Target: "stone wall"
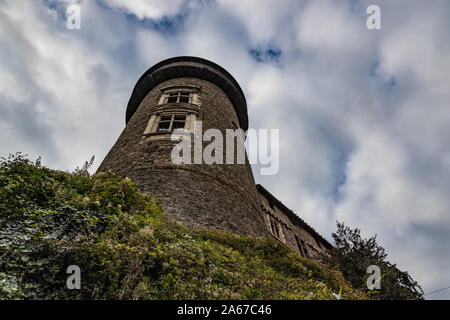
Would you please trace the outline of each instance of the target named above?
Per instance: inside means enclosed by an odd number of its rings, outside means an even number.
[[[321,252],[325,252],[331,248],[331,244],[317,233],[313,228],[306,223],[298,216],[283,204],[263,187],[259,184],[257,187],[261,205],[264,215],[267,228],[273,236],[292,248],[304,257],[312,258],[314,259],[318,258]]]
[[[161,62],[149,69],[139,80],[135,87],[126,112],[127,125],[112,148],[99,167],[98,172],[111,171],[133,180],[141,190],[156,199],[162,200],[165,213],[186,225],[196,225],[209,226],[226,230],[239,234],[260,237],[271,235],[291,247],[303,256],[317,259],[320,253],[332,247],[324,238],[260,185],[256,186],[248,159],[245,155],[245,164],[173,164],[170,153],[177,142],[170,141],[170,134],[151,131],[156,129],[155,123],[164,110],[190,110],[186,121],[185,130],[193,119],[202,120],[202,131],[212,128],[217,129],[226,137],[225,130],[239,127],[246,131],[248,124],[247,108],[244,95],[235,79],[225,70],[212,62],[194,57],[176,57]],[[196,88],[189,102],[175,103],[165,100],[164,91],[174,87]],[[223,147],[223,160],[227,158]],[[204,147],[211,142],[203,142]],[[191,153],[193,159],[194,147]]]
[[[119,138],[100,166],[98,171],[111,171],[130,178],[136,183],[142,191],[155,198],[163,200],[166,213],[187,224],[213,226],[246,235],[263,236],[267,234],[251,168],[247,160],[245,164],[191,164],[173,165],[170,156],[175,141],[153,141],[141,144],[142,137],[152,112],[159,107],[161,88],[169,86],[186,85],[194,85],[200,87],[200,109],[197,120],[203,120],[203,131],[209,128],[219,129],[225,135],[225,129],[233,129],[233,123],[239,123],[236,113],[229,98],[219,87],[205,80],[194,78],[175,78],[161,83],[151,90],[143,100],[123,131]]]

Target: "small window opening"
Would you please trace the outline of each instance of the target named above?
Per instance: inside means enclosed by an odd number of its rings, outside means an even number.
[[[295,237],[297,244],[299,250],[302,257],[307,257],[306,248],[304,248],[303,241],[299,239],[297,235],[295,235]]]
[[[176,129],[183,129],[185,128],[186,120],[186,115],[162,115],[160,118],[157,131],[160,132],[170,132]]]
[[[167,103],[189,103],[189,98],[190,94],[186,92],[174,92],[169,94],[167,98]]]
[[[305,246],[305,242],[302,240],[300,240],[305,254],[305,256],[309,258],[310,256],[309,252],[306,245]]]
[[[278,223],[272,219],[270,219],[270,223],[271,231],[274,236],[278,238],[280,238],[278,227]]]

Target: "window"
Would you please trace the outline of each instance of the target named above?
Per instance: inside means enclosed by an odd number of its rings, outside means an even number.
[[[308,257],[306,250],[305,246],[304,248],[304,244],[303,240],[300,240],[297,235],[295,235],[296,243],[297,241],[298,248],[302,257]]]
[[[174,114],[170,115],[162,115],[159,120],[158,125],[157,132],[170,132],[176,129],[184,129],[185,127],[186,119],[186,115],[177,115]]]
[[[170,127],[172,120],[172,116],[161,116],[159,121],[158,128],[157,132],[163,132],[167,131],[167,133],[170,129]]]
[[[306,246],[304,241],[302,240],[300,240],[305,254],[306,255],[304,256],[309,258],[310,256],[309,252]]]
[[[277,231],[276,225],[274,221],[271,219],[270,218],[270,222],[271,230],[272,234],[277,237],[278,236]]]
[[[189,99],[190,95],[188,92],[172,92],[168,94],[166,103],[189,103]]]
[[[270,224],[271,233],[277,238],[281,240],[280,227],[279,223],[274,220],[275,219],[269,218]]]
[[[154,141],[171,141],[171,133],[175,130],[183,130],[183,135],[194,134],[194,124],[200,113],[200,99],[199,101],[200,86],[192,85],[171,85],[159,89],[161,92],[157,105],[153,106],[151,114],[142,136],[140,143],[146,143]]]

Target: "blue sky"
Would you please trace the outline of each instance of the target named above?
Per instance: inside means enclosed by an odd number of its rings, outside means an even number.
[[[42,156],[44,165],[63,170],[72,170],[95,154],[98,165],[124,128],[125,109],[135,82],[147,69],[160,60],[179,55],[193,55],[212,60],[227,69],[242,86],[248,102],[250,128],[280,128],[280,172],[274,176],[260,176],[254,166],[255,179],[329,239],[337,220],[362,229],[364,236],[378,235],[379,242],[388,250],[389,259],[410,272],[428,292],[450,285],[450,73],[450,2],[434,0],[426,3],[420,0],[384,1],[280,0],[276,1],[212,0],[162,0],[20,1],[2,0],[0,4],[0,155],[21,151],[33,157]],[[67,30],[64,12],[69,3],[78,3],[81,8],[81,30]],[[372,4],[380,5],[382,30],[366,29],[366,8]],[[430,296],[430,298],[450,298],[450,289]]]

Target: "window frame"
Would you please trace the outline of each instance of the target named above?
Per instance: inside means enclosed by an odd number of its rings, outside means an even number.
[[[175,129],[179,129],[186,130],[187,117],[188,115],[187,114],[175,113],[171,113],[167,114],[161,114],[159,117],[155,133],[163,134],[164,133],[172,133]],[[169,123],[169,126],[167,130],[160,130],[160,124],[162,123]],[[181,128],[176,128],[174,129],[174,123],[183,123],[183,127]],[[164,119],[166,120],[162,120],[163,117],[170,117],[170,120]],[[175,118],[180,116],[184,118],[183,120],[177,119]]]
[[[194,122],[200,117],[201,103],[199,96],[201,91],[201,87],[197,85],[184,84],[186,85],[171,85],[160,88],[161,95],[156,105],[152,107],[152,112],[148,115],[150,116],[139,144],[148,143],[155,141],[170,141],[173,130],[180,130],[180,134],[190,135],[194,134]],[[165,129],[161,129],[160,124],[161,120],[169,124],[164,125]],[[160,119],[165,116],[171,116],[170,121]],[[179,116],[183,116],[183,119],[174,119]]]
[[[166,104],[175,103],[179,104],[180,103],[190,103],[191,101],[191,92],[182,90],[175,90],[166,93],[166,97],[164,99],[164,103]],[[182,98],[187,98],[187,101],[182,101],[181,102]],[[169,101],[174,98],[175,98],[175,101]]]

